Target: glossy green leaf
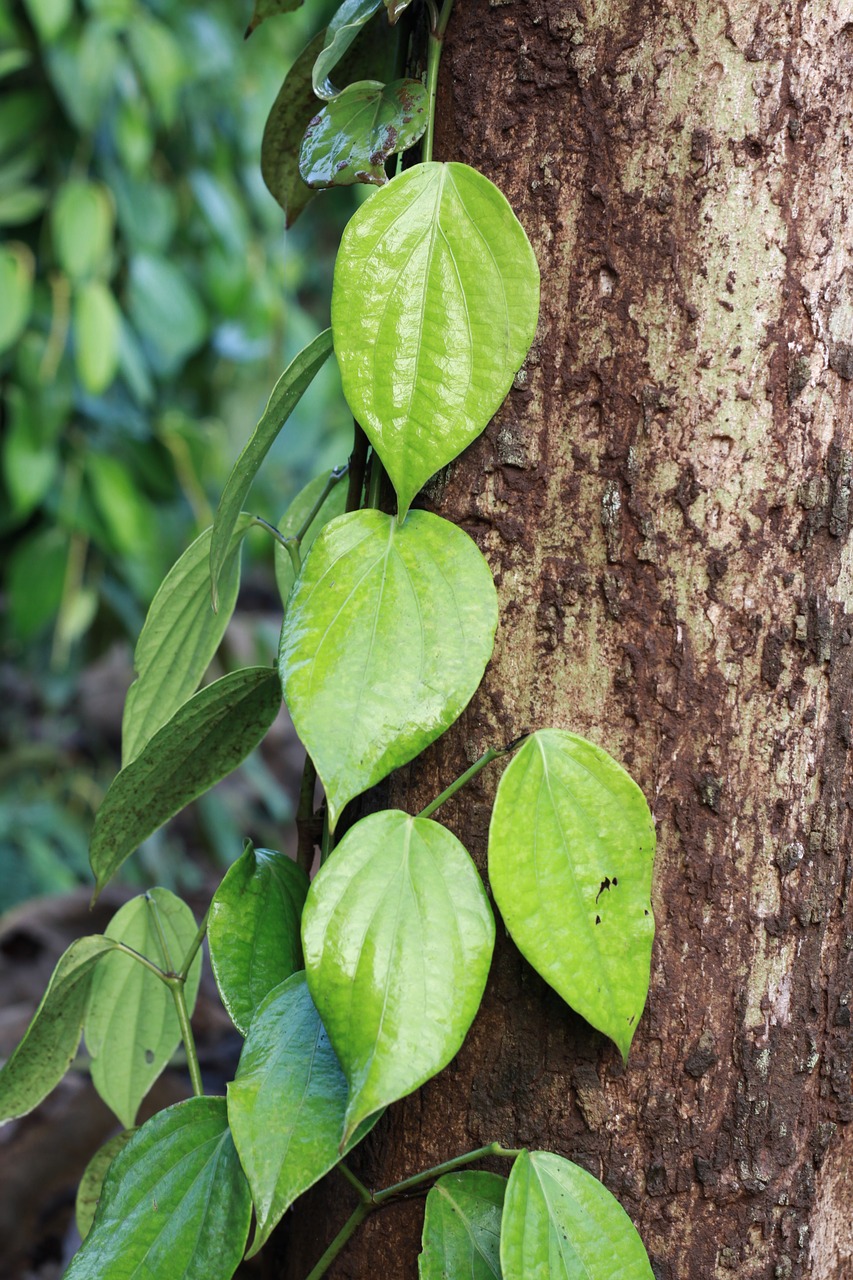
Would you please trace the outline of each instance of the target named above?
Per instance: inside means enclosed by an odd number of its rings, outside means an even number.
[[[301,148],[299,166],[303,181],[311,187],[318,188],[365,183],[383,186],[387,181],[385,162],[389,157],[410,147],[420,138],[426,127],[428,106],[426,89],[420,80],[403,79],[384,85],[375,81],[362,81],[345,88],[312,119],[305,133]]]
[[[225,1098],[198,1097],[162,1110],[139,1129],[109,1167],[91,1230],[65,1274],[65,1280],[172,1280],[230,1280],[242,1257],[250,1223],[251,1197],[227,1124]]]
[[[171,992],[159,978],[126,953],[114,952],[104,958],[92,977],[83,1032],[91,1060],[91,1074],[96,1090],[126,1129],[134,1125],[139,1105],[169,1061],[181,1041],[181,1032]],[[106,936],[121,942],[165,970],[178,968],[196,935],[198,926],[189,907],[166,888],[156,888],[131,900],[116,913],[106,931]],[[183,989],[189,1013],[194,1009],[201,973],[201,952],[197,954]],[[168,957],[163,954],[154,911],[168,948]]]
[[[117,944],[111,939],[98,934],[76,940],[61,956],[54,970],[49,984],[24,1037],[0,1071],[0,1124],[29,1113],[55,1088],[67,1071],[76,1054],[80,1039],[89,987],[95,966]]]
[[[247,38],[264,21],[269,18],[294,11],[302,6],[304,0],[255,0],[252,16],[245,34]]]
[[[423,1233],[423,1250],[419,1258],[419,1280],[445,1280],[465,1277],[469,1280],[501,1280],[500,1253],[501,1218],[507,1180],[495,1174],[478,1171],[466,1171],[446,1175],[437,1181],[427,1196]]]
[[[208,927],[208,938],[212,966],[222,1001],[237,1028],[245,1035],[258,1007],[272,989],[302,967],[300,928],[302,910],[309,885],[308,877],[293,860],[273,851],[255,848],[248,842],[243,854],[229,869],[213,896]]]
[[[218,581],[228,550],[235,525],[255,476],[279,432],[317,373],[332,352],[331,330],[325,330],[298,354],[278,380],[258,425],[231,472],[219,503],[214,521],[210,553],[210,572],[214,606],[217,602]]]
[[[32,253],[25,245],[16,243],[5,243],[0,246],[0,298],[4,299],[0,312],[0,354],[12,348],[26,327],[32,307],[34,260]]]
[[[523,1152],[513,1164],[504,1201],[500,1254],[504,1280],[653,1280],[653,1273],[645,1249],[629,1217],[608,1190],[588,1172],[560,1156],[547,1152]]]
[[[278,525],[279,531],[285,538],[295,536],[318,502],[332,475],[330,470],[316,477],[298,493],[288,508]],[[347,480],[343,477],[330,491],[303,538],[301,544],[301,554],[303,561],[320,531],[330,520],[345,512],[348,488]],[[276,542],[275,549],[275,575],[282,602],[286,604],[294,579],[293,563],[285,547]]]
[[[336,518],[319,533],[291,594],[281,638],[280,669],[286,702],[298,733],[314,761],[325,788],[332,830],[345,803],[414,757],[454,722],[475,692],[492,651],[497,619],[496,593],[489,568],[472,539],[459,528],[431,513],[412,511],[402,525],[377,510],[364,510]]]
[[[85,1240],[91,1228],[107,1172],[114,1158],[124,1147],[137,1130],[133,1128],[121,1132],[111,1138],[96,1152],[87,1165],[78,1188],[75,1204],[75,1217],[77,1227],[81,1240]]]
[[[77,288],[74,300],[74,346],[78,376],[85,389],[93,395],[100,395],[112,384],[118,370],[121,326],[121,315],[110,289],[101,280],[88,280]]]
[[[339,1145],[347,1101],[347,1083],[307,988],[304,973],[298,973],[271,991],[256,1013],[244,1046],[234,1082],[228,1085],[228,1116],[238,1153],[250,1184],[257,1218],[256,1233],[248,1257],[259,1250],[288,1207],[341,1160]],[[361,1126],[342,1154],[354,1147],[376,1122],[377,1115]]]
[[[476,868],[460,842],[440,824],[394,810],[370,815],[351,828],[312,883],[303,914],[303,940],[308,986],[350,1085],[343,1140],[348,1140],[359,1124],[378,1109],[412,1092],[442,1069],[459,1050],[480,1003],[488,974],[495,932],[491,909]]]
[[[127,694],[122,724],[123,766],[131,762],[151,738],[198,687],[220,643],[233,612],[239,589],[242,540],[253,522],[252,517],[242,513],[237,517],[221,570],[219,609],[215,614],[211,608],[209,564],[212,529],[208,529],[194,541],[169,572],[154,597],[136,647],[134,661],[137,677]]]
[[[626,1058],[647,995],[654,926],[650,898],[655,841],[654,825],[645,798],[633,780],[606,752],[576,735],[558,729],[536,732],[519,751],[501,778],[491,821],[489,841],[489,875],[494,897],[516,946],[539,973],[587,1021],[614,1040]]]
[[[60,267],[74,281],[83,280],[104,269],[108,265],[112,244],[114,225],[114,208],[108,189],[101,184],[81,179],[70,179],[58,189],[51,211],[51,228],[54,247]]]
[[[413,0],[383,0],[388,14],[388,19],[389,23],[394,24],[398,21],[403,12],[407,9]]]
[[[330,79],[330,74],[339,63],[362,29],[382,6],[384,0],[344,0],[327,27],[324,45],[314,64],[312,75],[314,93],[321,99],[330,100],[339,92]]]
[[[351,410],[374,445],[396,488],[401,515],[430,476],[457,456],[484,429],[506,395],[535,335],[539,301],[539,273],[531,245],[504,196],[487,178],[466,165],[429,162],[406,170],[362,205],[346,227],[336,262],[332,303],[332,328],[344,391]]]
[[[248,668],[235,671],[197,692],[153,737],[140,754],[115,777],[97,814],[91,839],[89,857],[96,880],[95,897],[133,851],[166,821],[232,771],[260,742],[280,709],[280,690],[275,672],[266,668]]]

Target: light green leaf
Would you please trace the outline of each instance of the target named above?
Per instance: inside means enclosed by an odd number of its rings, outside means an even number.
[[[266,668],[245,668],[229,674],[198,692],[153,736],[141,753],[115,777],[97,814],[90,844],[89,858],[96,880],[95,897],[133,851],[166,821],[232,771],[260,742],[277,714],[280,704],[280,690],[275,672]]]
[[[325,106],[309,123],[302,142],[299,166],[303,181],[310,187],[317,188],[365,183],[383,186],[387,181],[385,163],[388,157],[412,146],[423,134],[427,121],[427,96],[425,87],[420,80],[400,79],[386,85],[369,80],[350,85]]]
[[[5,243],[0,246],[0,298],[4,299],[0,312],[0,354],[11,348],[25,329],[31,312],[34,268],[34,257],[27,246],[17,243]]]
[[[62,185],[57,192],[51,211],[51,228],[54,247],[59,265],[73,281],[83,280],[103,270],[108,266],[114,230],[114,207],[108,189],[100,183],[79,179],[71,179]]]
[[[294,11],[302,6],[304,0],[255,0],[252,16],[245,33],[246,38],[252,34],[262,22],[269,18]]]
[[[257,1217],[257,1229],[248,1257],[261,1248],[288,1207],[331,1168],[364,1137],[379,1117],[374,1116],[362,1126],[342,1153],[338,1148],[347,1100],[347,1083],[307,988],[304,973],[298,973],[271,991],[257,1011],[244,1046],[234,1082],[228,1085],[228,1116],[238,1153],[250,1184]]]
[[[466,165],[429,162],[406,170],[361,206],[346,227],[336,262],[332,303],[332,328],[345,396],[354,415],[374,445],[396,489],[401,516],[429,476],[456,457],[484,429],[506,395],[535,335],[539,301],[539,275],[535,257],[522,227],[503,195],[487,178]]]
[[[139,253],[132,258],[130,266],[128,300],[130,318],[164,372],[175,372],[204,341],[208,333],[209,321],[202,301],[178,267],[164,258],[151,253]]]
[[[325,330],[298,354],[278,380],[258,425],[231,472],[219,503],[214,521],[210,553],[210,571],[213,600],[216,608],[218,581],[231,539],[235,523],[257,472],[282,427],[332,350],[331,330]]]
[[[92,279],[78,286],[74,300],[74,335],[76,367],[81,382],[86,390],[94,395],[100,395],[111,385],[118,371],[121,327],[121,313],[109,288],[102,281]]]
[[[117,951],[103,958],[91,981],[83,1032],[91,1059],[91,1076],[97,1092],[126,1129],[134,1125],[140,1103],[165,1068],[181,1040],[181,1031],[171,992],[158,977],[132,957]],[[197,924],[189,907],[166,888],[157,888],[130,900],[115,914],[106,931],[106,936],[121,942],[165,970],[178,969],[197,933]],[[194,1008],[201,974],[201,952],[197,954],[183,988],[190,1016]],[[154,914],[155,910],[168,948],[168,957],[163,954]]]
[[[0,226],[22,226],[31,222],[46,206],[48,198],[47,194],[43,189],[30,186],[23,186],[11,191],[0,193]]]
[[[328,471],[316,477],[296,495],[278,525],[279,532],[286,538],[296,535],[318,502],[332,475],[332,471]],[[303,561],[319,533],[329,521],[345,512],[348,488],[345,477],[333,486],[302,540],[300,549]],[[294,579],[293,563],[285,547],[276,542],[274,554],[276,580],[283,604],[286,604]]]
[[[574,734],[559,730],[538,731],[525,743],[501,778],[491,821],[489,840],[489,876],[495,899],[515,944],[542,977],[586,1020],[616,1042],[625,1060],[646,999],[654,928],[650,897],[655,841],[654,825],[643,794],[627,773],[604,751]]]
[[[137,1131],[136,1127],[114,1135],[96,1152],[87,1165],[78,1188],[75,1204],[75,1216],[77,1228],[82,1240],[87,1236],[92,1224],[103,1186],[104,1179],[112,1161]]]
[[[495,1174],[477,1171],[466,1171],[446,1175],[437,1181],[427,1196],[423,1234],[423,1251],[419,1258],[419,1280],[443,1280],[465,1277],[469,1280],[501,1280],[500,1251],[501,1216],[507,1180]]]
[[[74,13],[74,0],[25,0],[26,8],[41,41],[46,44],[50,44],[60,36]]]
[[[76,1054],[81,1034],[87,997],[93,970],[100,959],[115,948],[115,941],[100,935],[94,935],[76,940],[61,956],[54,970],[48,987],[23,1039],[0,1071],[0,1124],[29,1113],[55,1088],[67,1071]]]
[[[65,1274],[65,1280],[130,1280],[179,1277],[183,1280],[230,1280],[243,1254],[251,1217],[250,1192],[228,1129],[225,1098],[196,1097],[161,1111],[138,1130],[110,1165],[91,1230]]]
[[[347,1141],[361,1122],[382,1107],[410,1093],[441,1070],[459,1050],[480,1003],[488,974],[495,932],[491,909],[476,868],[460,842],[440,824],[394,810],[370,815],[351,828],[313,881],[303,913],[303,945],[309,989],[348,1081],[350,1091],[342,1140]]]
[[[599,1181],[577,1165],[549,1152],[523,1152],[513,1164],[504,1201],[500,1255],[504,1280],[654,1280],[652,1269],[639,1235],[621,1205]]]
[[[302,910],[309,885],[308,877],[291,859],[270,850],[255,849],[249,841],[242,855],[229,869],[213,897],[208,927],[208,939],[213,970],[222,1001],[237,1028],[245,1035],[258,1007],[271,990],[302,967],[300,928]]]
[[[384,0],[344,0],[329,23],[326,33],[324,46],[314,64],[312,76],[314,93],[320,98],[326,100],[332,99],[338,92],[329,77],[362,29],[382,6]]]
[[[32,54],[28,49],[20,48],[5,48],[0,51],[0,79],[3,79],[28,66],[32,61]]]
[[[127,694],[122,724],[123,766],[130,764],[151,738],[198,687],[220,643],[233,612],[239,589],[242,540],[253,522],[252,517],[241,513],[237,518],[223,564],[220,582],[219,612],[213,613],[210,597],[209,560],[212,528],[202,533],[172,567],[154,597],[136,647],[134,661],[137,677]]]
[[[402,525],[377,510],[363,510],[336,518],[318,535],[291,594],[281,638],[280,669],[287,708],[324,784],[332,830],[345,803],[421,752],[456,720],[477,688],[492,651],[497,619],[496,593],[488,566],[474,543],[461,529],[428,512],[412,511]]]
[[[181,88],[187,77],[187,68],[181,45],[169,26],[155,18],[144,9],[137,9],[132,20],[127,27],[127,36],[132,54],[140,72],[153,106],[164,126],[171,126],[175,120]]]

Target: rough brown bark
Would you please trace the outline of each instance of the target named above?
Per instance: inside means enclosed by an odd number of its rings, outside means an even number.
[[[501,413],[433,494],[434,508],[472,532],[493,566],[503,608],[498,647],[482,689],[455,730],[392,783],[393,803],[417,809],[482,750],[539,724],[572,728],[606,747],[634,774],[652,803],[660,835],[654,894],[657,928],[650,998],[628,1065],[553,995],[501,937],[484,1006],[459,1057],[436,1081],[389,1112],[359,1156],[361,1175],[378,1186],[488,1140],[560,1151],[602,1178],[636,1221],[661,1280],[853,1277],[853,1102],[851,1098],[853,934],[849,904],[853,687],[850,530],[853,475],[850,165],[853,17],[850,0],[490,0],[457,0],[443,66],[437,156],[472,162],[504,189],[531,236],[543,272],[542,316],[536,345]],[[416,1277],[420,1211],[408,1205],[375,1216],[329,1274],[335,1277]],[[312,1199],[292,1242],[292,1276],[303,1278],[349,1210],[348,1191],[333,1178]],[[441,813],[482,866],[497,765]]]

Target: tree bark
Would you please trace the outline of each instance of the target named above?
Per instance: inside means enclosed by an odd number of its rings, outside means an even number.
[[[499,588],[502,626],[485,683],[458,725],[425,756],[392,780],[390,803],[416,811],[483,750],[540,725],[569,728],[604,746],[633,773],[653,806],[659,841],[653,894],[657,926],[649,1001],[625,1071],[615,1049],[573,1015],[520,958],[502,928],[485,1003],[459,1056],[437,1080],[390,1110],[353,1163],[377,1187],[490,1140],[562,1153],[604,1180],[637,1224],[660,1280],[797,1277],[837,1280],[853,1274],[853,1102],[851,1098],[853,930],[849,905],[853,688],[850,527],[853,484],[850,115],[853,86],[852,0],[703,0],[457,0],[442,68],[436,158],[471,162],[501,186],[530,234],[542,271],[542,316],[534,349],[502,411],[430,495],[433,508],[468,529],[488,558]],[[416,1277],[421,1207],[409,1205],[375,1215],[329,1273],[333,1278]],[[295,1217],[290,1274],[303,1279],[350,1208],[347,1186],[334,1174]],[[493,765],[440,812],[484,869],[487,827],[499,766]]]

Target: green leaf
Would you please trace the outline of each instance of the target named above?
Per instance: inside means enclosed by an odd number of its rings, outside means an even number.
[[[57,192],[51,211],[51,229],[54,246],[59,265],[73,281],[83,280],[105,269],[109,263],[114,227],[114,207],[108,189],[101,184],[80,179],[72,179],[63,184]]]
[[[61,956],[54,970],[47,989],[23,1039],[0,1071],[0,1124],[29,1113],[55,1088],[67,1071],[76,1054],[81,1034],[87,997],[93,971],[99,960],[117,946],[112,939],[98,934],[76,940]]]
[[[633,1224],[618,1202],[600,1182],[582,1168],[557,1155],[546,1152],[522,1153],[513,1164],[504,1201],[500,1254],[504,1280],[654,1280],[647,1254]]]
[[[217,603],[218,580],[227,554],[235,524],[255,476],[282,427],[332,350],[331,330],[325,330],[297,355],[278,380],[258,425],[231,472],[219,503],[214,521],[210,553],[210,572],[214,607]]]
[[[208,928],[211,963],[222,1001],[237,1028],[245,1035],[258,1007],[271,990],[302,967],[300,928],[302,910],[309,885],[308,877],[291,859],[270,850],[255,849],[249,841],[242,855],[229,869],[213,896]]]
[[[315,194],[303,181],[299,172],[299,149],[305,129],[315,112],[317,103],[312,84],[312,67],[324,45],[325,31],[318,34],[301,52],[287,74],[271,110],[264,129],[261,150],[261,173],[266,186],[286,214],[286,226],[290,228]]]
[[[489,878],[496,902],[517,947],[537,971],[587,1021],[615,1041],[625,1059],[647,996],[654,925],[650,897],[655,840],[654,825],[644,796],[632,779],[606,752],[575,735],[558,729],[536,732],[519,751],[501,778],[491,821],[489,840]]]
[[[54,621],[62,598],[69,551],[67,534],[57,526],[43,525],[36,532],[18,541],[6,558],[6,581],[9,617],[14,632],[19,640],[29,640]]]
[[[142,9],[136,9],[132,21],[127,26],[127,36],[131,51],[139,70],[155,111],[164,125],[168,127],[174,124],[177,112],[180,90],[187,77],[187,67],[180,43],[168,26]]]
[[[286,538],[296,535],[319,500],[332,474],[331,469],[316,477],[296,495],[278,525],[279,532]],[[334,485],[300,543],[303,561],[321,530],[329,521],[345,512],[348,488],[346,478]],[[293,564],[287,550],[280,543],[276,543],[274,552],[276,580],[283,604],[287,602],[294,580]]]
[[[178,267],[164,258],[148,253],[140,253],[133,257],[130,264],[128,302],[130,318],[164,372],[175,373],[190,355],[200,347],[207,337],[209,321],[201,300]]]
[[[50,44],[60,36],[74,13],[74,0],[25,0],[26,9],[42,43]]]
[[[92,978],[84,1026],[85,1041],[91,1058],[91,1076],[97,1092],[126,1129],[134,1125],[140,1103],[164,1069],[181,1041],[181,1031],[171,992],[159,978],[126,953],[115,952],[104,958]],[[165,970],[178,968],[196,935],[198,926],[189,907],[166,888],[156,888],[131,900],[116,913],[106,931],[106,936],[121,942]],[[197,953],[183,989],[190,1016],[195,1005],[201,974],[201,952]],[[154,915],[155,910],[169,951],[168,957],[163,954]]]
[[[388,22],[395,25],[402,13],[409,7],[413,0],[383,0],[388,14]]]
[[[246,37],[252,34],[262,22],[269,18],[294,11],[302,6],[304,0],[255,0],[252,16],[245,33]]]
[[[56,420],[47,408],[42,398],[17,383],[8,383],[5,388],[6,434],[3,446],[3,467],[12,511],[20,521],[40,504],[56,482],[60,458],[53,430]],[[2,281],[0,281],[0,296],[2,296]]]
[[[34,259],[32,253],[25,245],[16,243],[5,243],[0,246],[0,296],[4,300],[0,310],[0,354],[12,348],[26,327],[31,312],[34,268]]]
[[[134,661],[137,677],[127,693],[122,724],[123,766],[130,764],[151,738],[198,687],[220,643],[234,609],[239,589],[242,540],[253,522],[252,517],[242,513],[237,517],[222,567],[219,611],[215,614],[211,608],[209,566],[212,528],[202,533],[172,567],[154,597],[136,647]]]
[[[91,840],[89,858],[96,880],[95,897],[133,851],[166,821],[232,771],[260,742],[277,714],[280,704],[280,690],[275,672],[266,668],[245,668],[229,674],[198,692],[153,736],[141,753],[115,777],[97,814]]]
[[[354,415],[372,441],[396,489],[401,516],[429,476],[456,457],[484,429],[506,395],[534,337],[538,313],[540,273],[524,231],[501,192],[481,174],[465,165],[429,162],[406,170],[361,206],[346,227],[336,262],[332,303],[332,328],[345,396]]]
[[[489,568],[472,539],[459,528],[431,513],[412,511],[402,525],[377,510],[364,510],[335,518],[317,537],[291,594],[282,633],[279,663],[286,703],[300,737],[309,752],[325,787],[332,830],[345,803],[421,752],[457,719],[477,688],[492,651],[497,619],[496,593]]]
[[[315,61],[312,74],[313,88],[317,97],[326,100],[334,98],[338,92],[329,78],[330,73],[339,63],[362,29],[382,6],[384,0],[345,0],[332,18],[326,31],[324,46]]]
[[[85,389],[93,395],[100,395],[112,384],[118,370],[121,327],[121,314],[109,287],[99,280],[88,280],[77,288],[74,301],[74,333],[76,366],[79,378]]]
[[[114,1135],[96,1152],[87,1165],[78,1188],[75,1204],[75,1216],[77,1228],[82,1240],[87,1236],[92,1224],[100,1197],[105,1177],[112,1161],[137,1131],[136,1127]]]
[[[179,1277],[183,1280],[230,1280],[243,1254],[251,1217],[250,1192],[228,1129],[225,1098],[196,1097],[161,1111],[138,1130],[109,1166],[92,1228],[65,1274],[65,1280],[135,1280],[144,1276],[152,1278]]]
[[[0,226],[26,225],[32,221],[42,212],[48,201],[48,195],[43,189],[30,186],[22,186],[16,190],[0,193]]]
[[[308,126],[301,147],[299,166],[304,183],[314,188],[348,185],[359,182],[383,186],[387,181],[385,163],[388,157],[413,145],[423,134],[427,121],[427,92],[421,80],[401,79],[386,85],[368,80],[351,85],[326,105]]]
[[[477,1171],[466,1171],[446,1175],[437,1181],[427,1196],[423,1234],[423,1251],[419,1258],[419,1280],[445,1280],[449,1277],[465,1277],[471,1280],[501,1280],[500,1251],[501,1218],[507,1180],[495,1174]]]
[[[238,1153],[251,1187],[258,1227],[248,1257],[260,1249],[289,1206],[340,1161],[339,1143],[347,1102],[347,1083],[307,988],[304,973],[298,973],[271,991],[257,1011],[244,1046],[234,1082],[228,1084],[228,1116]],[[343,1155],[359,1142],[376,1122],[377,1115],[363,1125],[344,1149]]]
[[[396,810],[370,815],[351,828],[313,881],[303,913],[303,940],[308,986],[349,1083],[349,1095],[343,1137],[346,1142],[361,1122],[377,1110],[413,1091],[443,1068],[459,1050],[480,1003],[488,974],[495,932],[491,909],[476,868],[460,842],[440,824]]]

